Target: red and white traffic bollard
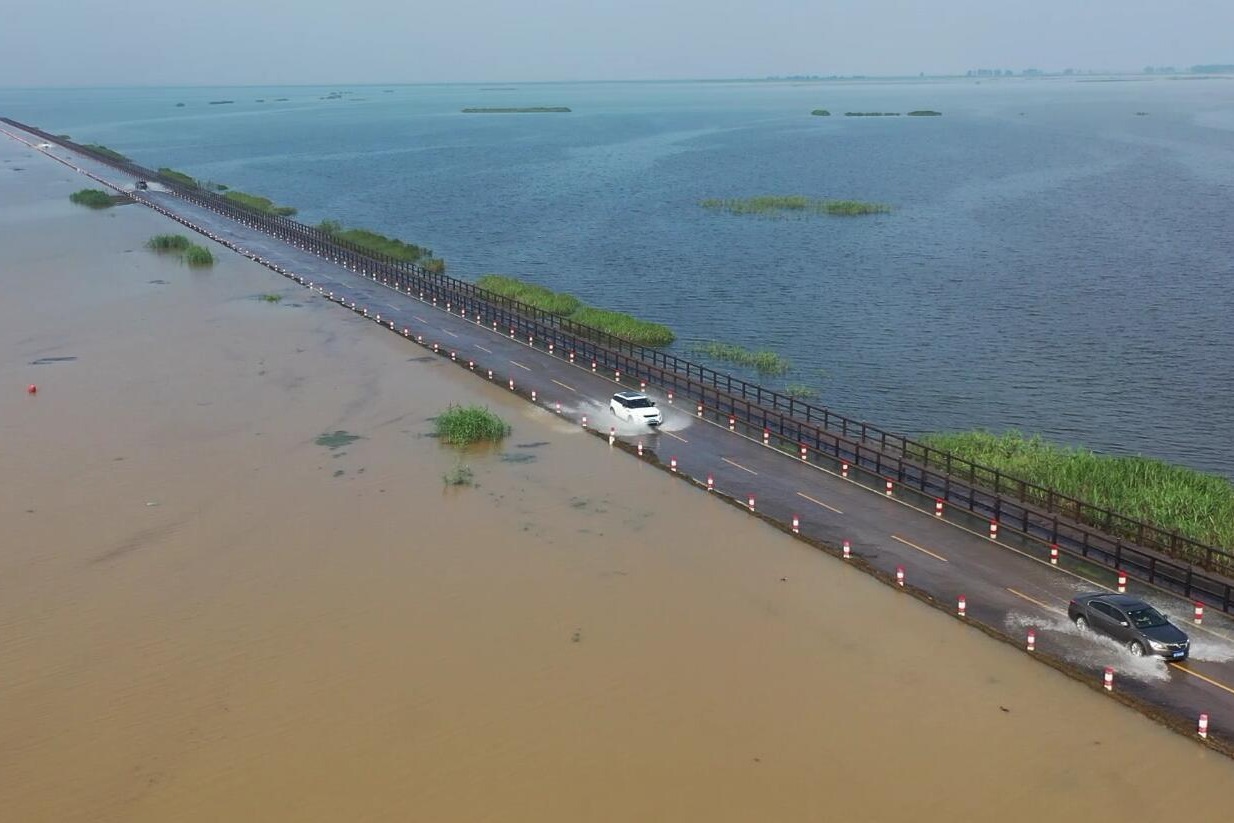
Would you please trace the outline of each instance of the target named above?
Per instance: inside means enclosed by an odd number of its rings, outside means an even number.
[[[673,404],[674,394],[672,391],[669,391],[667,395],[669,404]]]
[[[438,353],[439,347],[438,343],[434,343],[432,347],[432,349],[434,353]]]
[[[531,392],[531,399],[533,403],[537,401],[537,392],[533,389]]]
[[[729,421],[729,430],[734,432],[735,428],[735,417],[730,416]]]
[[[959,595],[957,603],[957,615],[962,618],[966,616],[966,597],[963,595]]]
[[[491,369],[490,368],[487,372],[487,378],[491,381],[493,378],[493,373]]]
[[[561,413],[561,405],[559,401],[558,400],[555,404],[555,411],[559,416]]]
[[[450,355],[452,361],[456,361],[457,359],[457,353],[453,351],[452,350]]]
[[[647,385],[645,381],[640,381],[640,391],[645,391],[646,389],[646,385]]]
[[[1052,544],[1050,550],[1050,561],[1051,565],[1057,565],[1059,557],[1059,550],[1057,544]]]
[[[1202,739],[1207,739],[1208,733],[1209,719],[1208,714],[1202,713],[1199,717],[1197,730],[1198,736]]]
[[[747,503],[749,511],[753,512],[755,509],[755,497],[749,494]]]
[[[581,424],[583,428],[587,428],[588,426],[588,422],[587,417],[586,415],[582,415],[582,417]]]
[[[905,582],[905,571],[903,566],[896,566],[896,582],[898,586],[903,587]]]
[[[614,378],[616,382],[620,382],[621,378],[619,370],[615,370],[614,374]]]
[[[1103,686],[1106,691],[1113,691],[1114,671],[1113,667],[1106,666],[1104,670],[1103,681]]]
[[[697,416],[701,417],[703,414],[703,407],[701,403],[697,405]]]
[[[707,491],[714,491],[714,479],[712,475],[708,475],[707,480]]]
[[[608,443],[610,446],[617,442],[617,426],[608,426]]]
[[[800,459],[803,461],[807,461],[808,457],[807,456],[807,447],[804,445],[800,445],[799,449],[800,451]]]
[[[998,525],[997,521],[991,520],[989,527],[989,539],[993,540],[997,540],[998,534]]]
[[[850,559],[853,555],[853,545],[846,540],[844,542],[843,551],[844,559],[846,560]]]
[[[769,446],[770,432],[768,429],[764,429],[763,434],[763,446]]]
[[[849,463],[842,463],[841,471],[841,475],[844,479],[848,477],[849,467]]]
[[[1118,593],[1125,593],[1127,585],[1127,577],[1124,571],[1120,570],[1118,573],[1117,586]]]
[[[1035,629],[1030,628],[1027,633],[1026,649],[1029,653],[1035,651],[1036,634]]]
[[[574,362],[575,353],[572,350],[569,354],[569,360],[570,364],[573,364]]]
[[[548,347],[548,353],[551,354],[553,353],[553,344],[549,342]]]
[[[36,384],[30,384],[27,388],[27,394],[32,395],[37,394],[38,389]]]
[[[675,456],[670,458],[670,470],[675,473],[677,470],[677,460]]]
[[[643,444],[641,440],[637,444],[637,454],[640,459],[643,455]]]
[[[515,389],[515,385],[513,379],[512,378],[508,381],[509,389],[512,391],[516,390]]]
[[[800,533],[800,526],[799,519],[795,514],[792,519],[792,531],[795,535]]]
[[[1202,623],[1204,611],[1204,607],[1203,603],[1196,601],[1194,605],[1194,625],[1201,625]]]
[[[934,513],[936,517],[942,517],[944,508],[944,501],[941,499],[936,499]]]
[[[885,483],[885,494],[888,496],[892,496],[893,492],[893,482],[888,479]]]
[[[591,366],[591,370],[594,374],[597,370],[597,365],[596,361],[593,360]]]

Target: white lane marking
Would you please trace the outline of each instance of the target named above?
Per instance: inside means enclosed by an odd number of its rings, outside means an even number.
[[[758,473],[727,458],[721,457],[722,461],[728,463],[733,466],[742,470],[750,473],[756,476]]]
[[[450,335],[458,339],[459,335],[453,332],[448,330],[449,329],[442,328],[441,330],[445,333]]]
[[[517,361],[510,360],[509,362],[518,367],[528,371],[532,371],[533,370],[529,367],[517,362]]]
[[[890,536],[897,541],[942,562],[949,562],[947,558],[933,552],[894,534]]]
[[[666,430],[662,430],[662,433],[666,435],[674,438],[684,443],[688,443],[689,441],[682,437],[678,435]]]
[[[475,344],[476,347],[485,352],[490,354],[494,353],[490,350],[478,344]]]
[[[576,389],[555,379],[552,379],[552,382],[572,392],[576,392]]]
[[[798,496],[810,501],[837,514],[844,514],[841,510],[801,492],[797,492]]]
[[[1016,590],[1006,586],[1006,590],[1012,594],[1033,604],[1045,610],[1056,614],[1065,615],[1066,613],[1062,610],[1048,605]]]

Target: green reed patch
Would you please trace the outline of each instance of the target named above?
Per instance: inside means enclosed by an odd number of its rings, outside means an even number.
[[[268,198],[235,190],[229,190],[223,195],[225,199],[248,209],[269,215],[280,216],[291,216],[297,214],[297,209],[289,206],[279,206]]]
[[[276,304],[283,300],[283,296],[278,294],[267,293],[259,296],[259,300],[269,303]]]
[[[753,368],[761,374],[770,375],[782,375],[791,370],[791,362],[786,358],[770,350],[750,350],[737,345],[715,341],[692,344],[691,349],[697,353],[719,360]]]
[[[112,160],[123,162],[130,161],[128,157],[119,152],[100,144],[84,144],[83,148],[87,149],[97,154]]]
[[[559,293],[539,285],[525,282],[512,277],[495,274],[488,274],[480,276],[476,283],[478,287],[527,304],[546,312],[563,317],[569,317],[583,305],[579,299],[567,293]]]
[[[1063,446],[1015,431],[998,434],[982,431],[932,434],[919,438],[926,445],[1046,488],[1157,526],[1209,545],[1234,547],[1234,485],[1228,479],[1142,456],[1104,456],[1083,448]],[[935,457],[932,462],[940,466],[943,462]]]
[[[160,175],[168,179],[186,186],[195,188],[199,185],[196,180],[187,174],[168,167],[162,167],[157,170]]]
[[[212,265],[214,262],[214,258],[210,250],[202,246],[192,244],[184,251],[184,259],[187,264],[192,267],[203,267]]]
[[[478,442],[490,441],[497,442],[509,435],[511,428],[506,422],[486,407],[452,405],[435,419],[436,432],[441,441],[454,445],[467,445]]]
[[[829,215],[846,216],[890,213],[891,207],[885,204],[854,200],[819,200],[800,195],[763,195],[744,198],[710,198],[700,201],[701,207],[715,211],[722,211],[735,215],[755,215],[777,217],[796,215]]]
[[[101,209],[108,208],[115,205],[115,200],[111,195],[104,191],[96,189],[83,189],[69,195],[72,203],[95,209]]]
[[[819,391],[807,385],[798,383],[790,383],[784,387],[783,393],[791,398],[802,400],[808,400],[818,398]]]
[[[184,252],[192,245],[190,239],[184,235],[174,234],[161,234],[151,237],[146,244],[147,248],[161,252],[173,252],[180,253]]]
[[[324,433],[315,439],[316,445],[335,450],[346,447],[357,440],[362,439],[361,436],[355,435],[343,430],[337,430],[331,433]]]
[[[324,220],[318,225],[318,229],[336,239],[348,242],[368,252],[381,255],[401,261],[416,263],[432,273],[445,273],[445,261],[434,257],[431,249],[390,237],[362,228],[346,228],[341,222],[334,220]]]

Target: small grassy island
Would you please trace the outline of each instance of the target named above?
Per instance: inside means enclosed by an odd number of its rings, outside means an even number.
[[[160,253],[172,253],[181,256],[185,263],[192,267],[201,267],[213,265],[214,260],[213,255],[207,248],[192,243],[187,236],[175,234],[162,234],[151,237],[146,244],[147,248]]]
[[[997,435],[983,430],[932,435],[919,438],[925,444],[1012,476],[1144,521],[1208,545],[1234,548],[1234,485],[1228,479],[1141,456],[1113,456],[1096,454],[1088,449],[1062,446],[1014,431]]]
[[[234,104],[235,100],[218,100],[214,101],[210,101],[208,105],[221,105]]]
[[[323,220],[317,228],[335,239],[349,242],[367,251],[383,255],[401,261],[415,263],[431,273],[444,273],[446,268],[445,261],[434,257],[431,249],[406,242],[364,229],[356,228],[345,228],[340,222],[332,220]]]
[[[108,208],[115,205],[116,201],[113,196],[104,191],[96,189],[82,189],[70,195],[70,199],[73,203],[95,209],[101,209]]]
[[[930,117],[941,116],[943,113],[932,110],[915,110],[907,113],[907,116],[914,117]]]
[[[901,113],[897,112],[846,112],[845,117],[896,117],[901,116]]]
[[[480,277],[475,284],[480,288],[525,303],[533,307],[580,324],[585,325],[644,346],[658,347],[670,345],[676,338],[674,332],[664,325],[641,320],[624,313],[587,306],[572,295],[554,292],[546,288],[503,275],[489,274]]]
[[[569,107],[474,107],[461,109],[462,113],[568,113],[572,111]]]
[[[816,109],[811,112],[811,115],[816,116],[831,116],[831,112],[826,109]]]
[[[786,216],[792,214],[808,214],[850,216],[891,213],[891,207],[885,204],[853,200],[818,200],[798,195],[779,196],[765,195],[746,198],[711,198],[702,200],[700,204],[703,208],[738,215]]]
[[[267,198],[234,190],[230,190],[224,194],[224,198],[245,207],[268,215],[285,216],[291,216],[297,214],[297,209],[289,206],[279,206]]]
[[[212,265],[215,262],[213,256],[209,249],[199,245],[193,244],[184,251],[184,261],[191,267],[203,267]]]
[[[504,420],[487,408],[474,405],[468,406],[451,405],[435,419],[436,434],[443,442],[453,445],[468,445],[479,442],[497,442],[510,434],[511,428]]]

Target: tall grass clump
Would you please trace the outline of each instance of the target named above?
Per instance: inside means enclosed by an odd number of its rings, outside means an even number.
[[[643,346],[656,347],[667,346],[676,339],[674,332],[664,325],[638,319],[625,313],[587,306],[583,306],[571,315],[569,319],[578,323]]]
[[[1104,456],[1083,448],[1063,446],[1015,431],[998,434],[982,431],[931,434],[918,439],[927,445],[1059,493],[1161,528],[1209,545],[1234,547],[1234,485],[1226,478],[1140,456]]]
[[[206,248],[192,243],[184,252],[184,259],[187,264],[192,267],[201,267],[213,265],[214,259],[212,253]]]
[[[713,341],[696,344],[690,348],[697,353],[719,360],[753,368],[761,374],[770,375],[782,375],[791,370],[791,362],[786,358],[769,350],[750,350],[737,345]]]
[[[168,167],[162,167],[158,169],[158,173],[162,176],[180,184],[195,188],[199,185],[194,178],[184,173]]]
[[[445,261],[434,257],[431,249],[380,234],[366,229],[356,228],[347,229],[341,222],[334,220],[323,220],[318,224],[318,229],[336,239],[348,242],[364,250],[402,261],[416,263],[432,273],[445,273]]]
[[[153,250],[161,252],[185,252],[192,244],[187,236],[175,234],[162,234],[153,236],[147,241],[146,246]]]
[[[511,428],[507,423],[486,407],[452,405],[437,417],[435,422],[437,435],[444,442],[454,445],[465,445],[485,441],[498,442],[510,433]]]
[[[802,400],[808,400],[818,398],[819,392],[815,389],[807,385],[798,383],[790,383],[784,387],[783,393],[791,398]]]
[[[734,215],[756,215],[778,217],[792,214],[805,215],[849,215],[890,213],[891,207],[884,204],[853,200],[818,200],[799,195],[764,195],[745,198],[710,198],[699,201],[702,207],[710,210],[727,212]]]
[[[548,313],[562,317],[569,317],[581,308],[582,302],[571,294],[555,292],[543,286],[524,282],[515,278],[496,274],[487,274],[481,276],[476,283],[478,287],[527,304]]]
[[[100,144],[84,144],[83,147],[108,158],[117,161],[130,161],[128,157],[119,152]]]
[[[70,195],[70,199],[73,203],[95,209],[101,209],[110,207],[115,204],[113,197],[106,192],[96,189],[82,189]]]
[[[297,209],[289,206],[279,206],[269,199],[264,197],[235,190],[230,190],[223,194],[224,198],[244,207],[266,214],[280,216],[291,216],[297,213]]]

